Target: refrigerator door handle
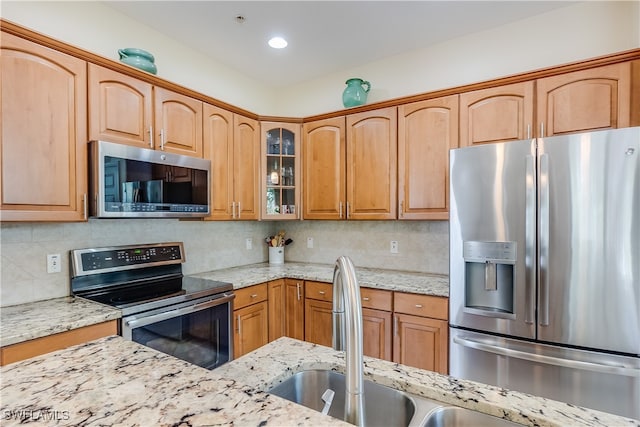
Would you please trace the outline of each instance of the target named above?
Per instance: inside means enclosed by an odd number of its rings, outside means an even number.
[[[619,375],[633,377],[640,377],[640,369],[630,368],[622,366],[607,365],[603,364],[567,359],[526,352],[507,348],[481,342],[464,337],[456,336],[453,339],[454,343],[470,348],[503,356],[526,360],[534,362],[580,370],[586,370],[601,373]]]
[[[540,171],[539,175],[540,185],[540,215],[539,222],[540,226],[539,265],[539,324],[545,326],[549,326],[549,231],[550,227],[549,222],[550,203],[549,184],[549,159],[548,154],[541,154],[539,159],[540,161]]]
[[[525,280],[525,322],[529,324],[533,324],[535,320],[535,265],[536,255],[535,250],[536,228],[535,218],[536,210],[536,196],[535,191],[536,185],[535,180],[534,159],[534,155],[526,155],[526,162],[525,189]]]

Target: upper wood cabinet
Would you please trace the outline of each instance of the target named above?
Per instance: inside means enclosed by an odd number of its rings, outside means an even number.
[[[398,106],[398,205],[399,219],[448,220],[449,199],[449,150],[458,147],[458,95],[444,97]]]
[[[397,185],[397,107],[391,107],[346,116],[346,121],[342,117],[306,123],[304,127],[303,151],[304,155],[304,219],[396,219]]]
[[[300,217],[300,196],[302,183],[300,165],[300,125],[296,124],[276,122],[261,122],[261,163],[262,177],[261,218],[282,220],[287,219],[296,219]]]
[[[145,148],[153,148],[153,88],[151,84],[109,69],[93,64],[88,64],[89,127],[89,140],[103,140],[138,146]]]
[[[154,104],[155,108],[154,117],[155,126],[154,130],[156,139],[154,143],[158,149],[174,153],[202,157],[203,152],[202,135],[203,102],[198,100],[163,88],[154,87]]]
[[[87,65],[84,61],[3,32],[0,41],[0,96],[1,100],[0,121],[1,134],[0,139],[0,204],[2,221],[86,221],[87,165]]]
[[[343,215],[343,204],[346,192],[346,173],[345,169],[346,157],[346,149],[345,136],[346,122],[344,116],[310,122],[303,124],[303,194],[304,199],[303,206],[304,210],[303,217],[307,219],[341,219]]]
[[[118,72],[93,64],[89,64],[89,135],[91,140],[104,140],[166,151],[174,153],[199,157],[203,156],[202,128],[203,106],[201,101],[160,87],[155,87],[150,84]]]
[[[632,84],[638,85],[639,76],[632,73],[633,62],[627,62],[538,79],[536,83],[538,132],[537,136],[545,137],[573,133],[633,126],[631,120],[633,108],[637,110],[640,106],[632,106]]]
[[[260,153],[259,138],[259,123],[254,120],[235,114],[221,108],[204,103],[203,107],[204,123],[203,129],[204,141],[204,158],[211,160],[212,174],[211,215],[204,219],[217,220],[244,219],[258,219],[259,211],[259,157]]]
[[[378,219],[395,219],[397,214],[396,206],[397,198],[397,107],[392,107],[359,113],[347,116],[346,160],[347,170],[346,176],[347,180],[346,218],[367,220]]]
[[[534,117],[534,81],[529,81],[463,93],[460,96],[460,110],[459,119],[460,123],[459,146],[463,147],[478,144],[513,141],[521,140],[533,137]]]

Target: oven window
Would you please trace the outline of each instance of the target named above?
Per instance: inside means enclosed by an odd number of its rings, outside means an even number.
[[[229,304],[223,304],[210,308],[172,318],[132,329],[132,340],[136,342],[205,368],[212,369],[230,360],[229,313]]]

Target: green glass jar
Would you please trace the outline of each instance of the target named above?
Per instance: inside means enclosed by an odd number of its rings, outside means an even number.
[[[144,50],[136,48],[125,48],[118,50],[121,62],[132,66],[153,74],[157,74],[157,68],[154,62],[154,56],[150,53]]]
[[[348,108],[365,104],[367,100],[367,95],[370,90],[371,86],[369,82],[359,78],[351,78],[346,81],[347,87],[344,89],[342,97],[343,101],[343,105]],[[366,88],[362,87],[366,85]]]

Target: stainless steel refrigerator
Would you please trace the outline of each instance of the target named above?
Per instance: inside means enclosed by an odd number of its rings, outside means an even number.
[[[633,418],[640,419],[640,127],[494,144],[451,150],[450,162],[450,375],[478,381]]]

